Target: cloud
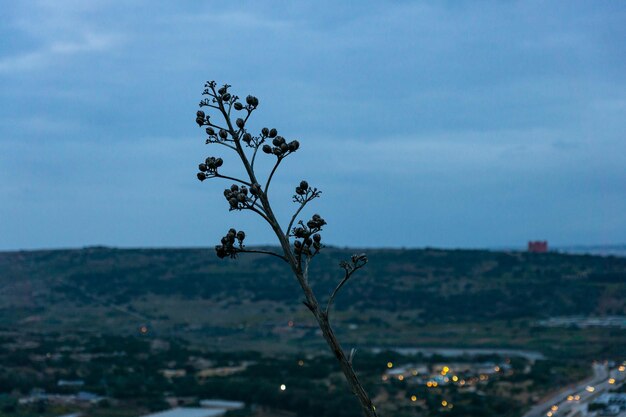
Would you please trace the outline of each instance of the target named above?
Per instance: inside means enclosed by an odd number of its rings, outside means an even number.
[[[0,61],[0,73],[10,73],[26,71],[47,70],[51,65],[55,65],[68,58],[76,55],[106,51],[119,44],[123,38],[119,35],[88,33],[83,33],[76,39],[68,41],[54,41],[36,50],[29,52],[1,58]]]

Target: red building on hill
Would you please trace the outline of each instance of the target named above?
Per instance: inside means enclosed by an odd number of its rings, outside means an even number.
[[[548,252],[548,242],[546,241],[529,241],[528,244],[528,252],[535,253],[544,253]]]

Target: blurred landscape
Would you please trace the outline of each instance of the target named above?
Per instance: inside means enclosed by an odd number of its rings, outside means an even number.
[[[22,0],[1,2],[0,41],[0,417],[456,417],[626,417],[626,18],[626,2],[566,0],[538,1],[253,1],[225,2]],[[313,256],[309,269],[301,268],[302,255]],[[345,273],[350,279],[332,299]],[[270,258],[257,251],[278,251]]]
[[[340,402],[353,400],[339,374],[301,300],[298,286],[281,261],[249,253],[234,261],[218,260],[210,249],[126,249],[93,247],[71,250],[0,252],[0,367],[0,392],[4,392],[2,413],[7,416],[48,415],[79,411],[89,416],[120,415],[131,416],[180,405],[197,406],[200,400],[215,397],[241,402],[243,408],[227,411],[228,415],[254,416],[279,415],[316,416],[358,415],[358,407],[339,407]],[[345,348],[356,348],[355,364],[385,415],[494,415],[520,416],[538,402],[593,375],[607,381],[612,371],[618,378],[606,389],[620,387],[620,364],[626,357],[626,257],[608,256],[469,250],[424,249],[366,249],[370,263],[342,292],[331,315]],[[326,248],[311,266],[311,279],[318,294],[329,294],[341,277],[338,262],[362,250]],[[315,399],[332,394],[333,401],[320,402]],[[81,401],[79,393],[93,395]],[[606,368],[594,371],[592,363]]]

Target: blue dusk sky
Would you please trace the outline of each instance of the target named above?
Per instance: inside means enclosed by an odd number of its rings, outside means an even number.
[[[302,148],[283,162],[270,191],[274,207],[284,224],[295,207],[290,197],[301,178],[324,191],[306,215],[319,212],[328,222],[323,241],[331,245],[370,247],[522,247],[529,239],[547,239],[554,245],[622,243],[626,241],[626,5],[625,1],[354,1],[168,1],[0,0],[0,250],[108,245],[126,247],[213,246],[229,227],[246,230],[250,244],[275,243],[270,228],[249,212],[229,212],[222,191],[231,183],[215,180],[198,182],[196,165],[210,155],[225,157],[224,174],[240,175],[242,171],[225,147],[205,145],[205,132],[195,124],[195,114],[205,80],[232,84],[234,94],[258,96],[261,104],[248,125],[254,131],[275,126],[288,140],[299,139]],[[271,158],[263,154],[259,175],[266,176]]]

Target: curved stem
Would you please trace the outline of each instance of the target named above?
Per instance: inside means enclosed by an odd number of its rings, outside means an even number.
[[[296,219],[299,214],[305,206],[310,200],[306,199],[300,206],[294,214],[291,219],[286,231],[285,232],[286,235],[289,236],[291,232],[291,230]]]
[[[283,158],[279,156],[276,163],[273,168],[269,176],[266,184],[264,188],[264,194],[268,195],[267,194],[267,192],[271,181],[275,172]]]
[[[271,255],[279,258],[286,262],[288,262],[286,258],[283,256],[270,251],[256,250],[249,250],[245,249],[247,250],[238,250],[238,252],[243,253],[255,253]]]
[[[354,272],[355,272],[363,266],[357,266],[353,268],[355,269],[345,271],[345,276],[334,290],[329,298],[327,305],[327,306],[324,312],[328,318],[330,310],[332,304],[336,296],[339,291],[345,284],[350,278]]]
[[[212,143],[222,145],[227,147],[235,151],[237,150],[236,148],[224,142],[215,140],[217,141],[211,141],[208,143]]]
[[[225,121],[228,126],[228,130],[232,137],[235,144],[236,149],[240,159],[244,166],[252,184],[258,182],[246,155],[239,141],[239,137],[233,128],[233,125],[230,120],[230,117],[224,108],[224,104],[222,101],[218,101],[217,103],[223,116]],[[215,95],[215,87],[211,87],[214,93]]]
[[[262,212],[258,209],[253,206],[249,206],[246,208],[258,214],[262,217],[263,217],[265,221],[269,223],[271,226],[271,222],[269,218]]]
[[[251,161],[251,167],[254,168],[255,159],[258,151],[259,146],[256,146],[254,150],[253,155]]]
[[[215,173],[212,177],[214,178],[219,178],[231,180],[245,185],[249,187],[251,187],[251,184],[247,182],[236,178]],[[210,178],[212,178],[211,177],[207,177]]]

